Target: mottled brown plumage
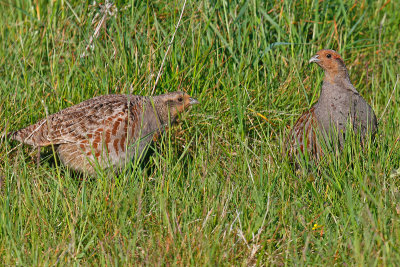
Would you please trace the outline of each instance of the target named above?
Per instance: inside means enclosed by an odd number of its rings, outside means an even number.
[[[310,63],[316,63],[324,70],[325,74],[319,100],[312,108],[304,113],[297,121],[293,127],[289,135],[289,147],[288,154],[291,159],[299,155],[300,150],[303,154],[306,148],[308,153],[317,159],[324,155],[324,151],[323,147],[332,145],[339,148],[343,147],[347,126],[351,125],[355,133],[360,135],[363,141],[369,133],[374,134],[377,129],[377,122],[375,114],[371,107],[359,94],[350,81],[347,69],[340,55],[336,51],[325,49],[320,51],[310,59]]]
[[[198,102],[187,94],[182,92],[174,92],[167,94],[151,97],[131,95],[106,95],[93,98],[60,111],[45,118],[34,124],[10,134],[10,138],[35,147],[42,147],[52,145],[57,146],[57,152],[63,164],[75,170],[93,174],[95,170],[94,166],[98,163],[101,168],[113,167],[118,169],[131,160],[139,158],[148,144],[152,141],[153,136],[163,131],[166,126],[177,118],[178,113],[182,112]]]

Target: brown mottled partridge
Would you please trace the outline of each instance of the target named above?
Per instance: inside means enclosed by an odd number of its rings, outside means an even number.
[[[374,134],[377,129],[377,122],[375,114],[371,107],[358,92],[352,84],[349,78],[348,72],[341,56],[336,51],[325,49],[319,51],[308,62],[317,64],[324,70],[325,74],[319,99],[315,105],[309,110],[304,113],[296,122],[289,135],[289,149],[288,154],[291,159],[307,148],[308,153],[318,159],[323,155],[323,147],[321,141],[342,148],[344,143],[344,139],[348,125],[352,125],[354,132],[359,134],[363,141],[369,133]]]
[[[129,161],[140,157],[147,145],[151,142],[154,135],[160,133],[169,122],[173,122],[179,113],[199,102],[183,92],[174,92],[167,94],[151,97],[131,95],[106,95],[93,98],[49,116],[34,124],[10,134],[10,138],[38,148],[55,144],[62,163],[74,170],[95,174],[94,166],[98,163],[101,168],[113,167],[118,168],[122,167]]]

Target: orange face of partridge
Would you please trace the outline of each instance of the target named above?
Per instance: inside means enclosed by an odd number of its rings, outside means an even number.
[[[187,93],[181,92],[178,93],[170,96],[168,100],[167,101],[168,106],[170,110],[172,117],[175,117],[177,114],[182,112],[189,108],[190,106],[194,104],[198,104],[198,101],[195,99],[190,97]]]
[[[309,63],[315,63],[325,70],[327,78],[328,77],[334,77],[341,73],[341,72],[346,71],[346,68],[343,60],[339,54],[336,51],[327,49],[325,49],[318,51],[309,61]]]

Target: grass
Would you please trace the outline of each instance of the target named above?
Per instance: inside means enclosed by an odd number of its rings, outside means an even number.
[[[400,260],[400,145],[400,88],[394,89],[400,70],[400,5],[398,1],[188,1],[169,54],[165,55],[183,6],[183,1],[116,1],[117,12],[107,22],[85,57],[81,57],[97,24],[91,22],[100,9],[81,1],[3,0],[0,5],[0,134],[24,127],[52,113],[98,95],[113,93],[151,94],[162,60],[166,57],[162,75],[156,87],[155,94],[183,89],[202,103],[189,112],[155,144],[153,154],[144,167],[134,166],[114,178],[101,171],[95,179],[75,175],[52,160],[51,148],[42,151],[49,155],[36,168],[32,149],[2,138],[0,149],[0,173],[3,181],[0,198],[0,261],[5,265],[331,265],[397,265]],[[320,48],[331,48],[340,52],[348,67],[352,82],[381,118],[375,143],[364,149],[356,142],[349,141],[341,155],[329,155],[318,170],[295,172],[281,152],[285,133],[303,111],[317,101],[323,73],[317,66],[307,64],[309,58]]]

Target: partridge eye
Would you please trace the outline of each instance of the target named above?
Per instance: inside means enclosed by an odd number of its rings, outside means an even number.
[[[182,102],[183,100],[182,96],[181,98],[180,96],[178,99],[179,102]]]
[[[327,54],[326,56],[327,58],[331,58],[331,54]]]

